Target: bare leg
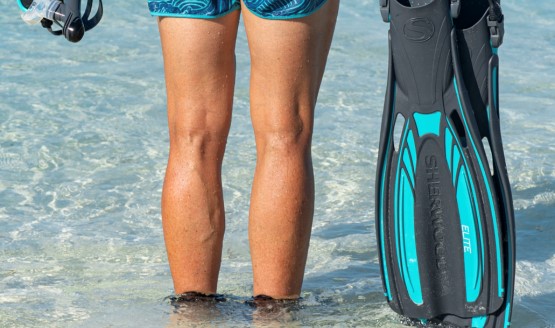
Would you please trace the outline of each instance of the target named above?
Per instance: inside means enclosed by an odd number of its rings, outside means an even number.
[[[338,10],[339,0],[330,0],[320,10],[306,18],[285,21],[261,19],[248,11],[244,6],[242,10],[250,48],[252,65],[251,78],[251,115],[254,127],[257,151],[257,162],[251,200],[249,234],[254,277],[254,295],[262,294],[277,298],[297,298],[300,294],[308,250],[314,206],[314,182],[311,157],[311,143],[314,109],[330,46]]]
[[[221,178],[221,167],[230,124],[235,73],[235,59],[234,55],[239,13],[235,11],[221,18],[211,20],[175,18],[162,18],[159,23],[164,58],[168,103],[168,116],[170,139],[170,151],[162,197],[162,212],[164,233],[170,267],[176,293],[194,291],[208,294],[216,292],[225,222]]]

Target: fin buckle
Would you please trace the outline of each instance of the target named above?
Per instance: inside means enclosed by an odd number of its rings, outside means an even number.
[[[390,7],[389,0],[380,0],[379,5],[380,3],[380,10],[383,21],[387,23],[388,22],[390,22]]]
[[[456,18],[459,16],[461,8],[461,1],[459,0],[451,0],[450,8],[451,12],[451,16],[452,18]]]
[[[500,20],[490,19],[491,16],[488,16],[487,23],[489,28],[492,46],[495,48],[497,48],[502,45],[504,36],[504,17],[502,14],[499,19]]]

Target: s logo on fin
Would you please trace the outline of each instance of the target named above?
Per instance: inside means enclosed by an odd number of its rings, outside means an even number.
[[[404,25],[403,32],[404,36],[409,40],[416,42],[423,42],[427,41],[433,37],[435,31],[435,27],[432,21],[428,18],[416,17],[417,18],[412,18],[406,21]]]

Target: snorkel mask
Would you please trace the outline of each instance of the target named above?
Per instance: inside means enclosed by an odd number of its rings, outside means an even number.
[[[79,42],[83,37],[85,32],[95,27],[101,20],[103,13],[103,9],[102,0],[98,0],[98,4],[96,14],[91,17],[91,13],[93,5],[93,0],[87,0],[85,12],[81,15],[81,0],[17,0],[20,7],[24,12],[21,16],[25,22],[32,25],[40,22],[44,28],[55,35],[62,35],[71,42]],[[62,29],[56,30],[51,29],[54,24],[58,25]]]

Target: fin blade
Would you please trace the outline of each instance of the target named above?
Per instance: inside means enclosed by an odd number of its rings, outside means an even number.
[[[446,3],[435,1],[426,6],[417,8],[404,7],[393,0],[390,5],[391,14],[389,75],[380,146],[376,199],[378,219],[376,226],[380,249],[380,260],[386,297],[392,308],[398,313],[416,319],[488,326],[493,322],[508,322],[512,296],[508,297],[506,289],[512,289],[514,271],[506,269],[514,262],[514,250],[507,246],[504,237],[510,229],[514,237],[514,224],[507,225],[507,212],[513,211],[504,204],[511,199],[507,180],[499,182],[495,172],[507,173],[499,169],[499,155],[493,155],[496,169],[492,175],[482,141],[482,123],[476,121],[470,96],[466,90],[461,72],[456,33],[451,20],[436,16],[439,11],[449,15]],[[407,119],[399,149],[395,149],[392,140],[392,121],[399,113]],[[425,52],[411,58],[409,54],[415,50]],[[492,153],[499,152],[500,141],[492,148]],[[498,99],[490,95],[490,99],[495,105]],[[488,82],[489,93],[492,87],[495,83]],[[502,195],[508,187],[508,194]]]

